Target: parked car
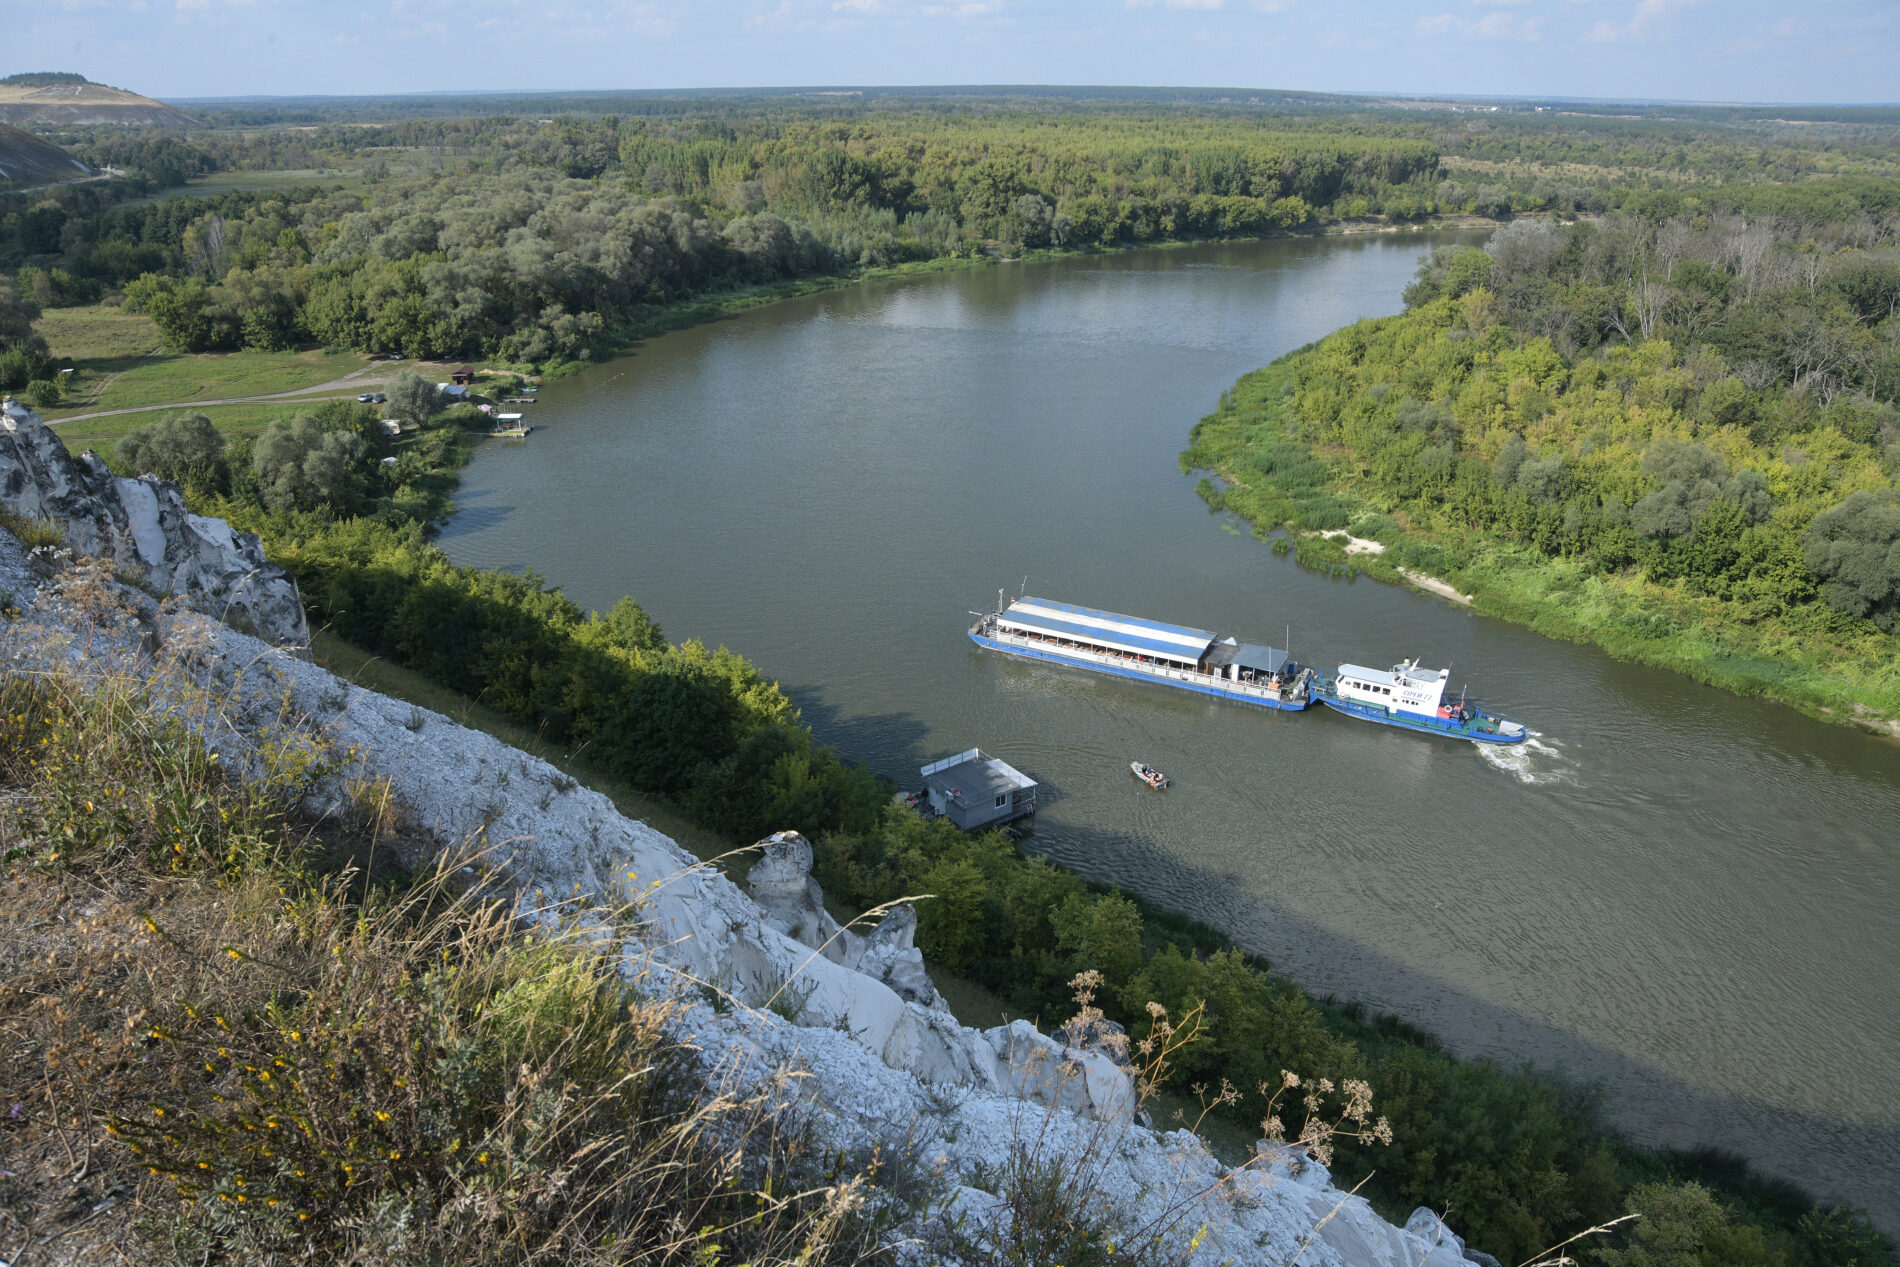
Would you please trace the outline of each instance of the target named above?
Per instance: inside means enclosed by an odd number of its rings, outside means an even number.
[[[379,392],[375,392],[372,399],[374,403],[387,403],[387,397],[385,393]]]
[[[376,397],[371,393],[361,393],[355,399],[360,403],[373,403]]]

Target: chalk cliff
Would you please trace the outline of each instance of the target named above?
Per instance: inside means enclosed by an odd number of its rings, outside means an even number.
[[[200,611],[277,646],[304,646],[309,630],[294,581],[284,569],[268,562],[256,535],[236,532],[225,521],[189,513],[178,485],[152,478],[125,478],[114,475],[103,459],[89,451],[75,458],[35,411],[10,398],[0,403],[0,508],[21,520],[47,523],[58,529],[72,555],[104,559],[148,592],[179,595]]]

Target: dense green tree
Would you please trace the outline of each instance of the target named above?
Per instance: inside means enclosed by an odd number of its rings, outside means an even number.
[[[1823,579],[1821,594],[1830,605],[1852,616],[1869,618],[1889,633],[1900,632],[1900,491],[1889,489],[1853,492],[1838,506],[1816,517],[1802,538],[1802,550],[1807,566]]]
[[[1049,917],[1057,949],[1070,956],[1075,970],[1094,969],[1102,972],[1107,982],[1118,989],[1137,978],[1142,962],[1142,916],[1134,904],[1118,893],[1098,896],[1071,894]]]
[[[391,415],[418,426],[424,425],[441,413],[445,406],[443,393],[437,383],[411,370],[404,370],[397,373],[389,382],[386,393],[388,397],[387,408]]]
[[[369,449],[362,438],[349,431],[325,430],[318,421],[306,415],[289,421],[270,424],[252,446],[252,470],[264,507],[276,512],[323,509],[341,516],[353,514],[363,502]]]
[[[224,461],[227,442],[208,417],[200,413],[167,414],[155,423],[138,429],[120,439],[115,449],[120,470],[153,474],[160,478],[215,492],[222,492],[227,482]]]
[[[25,293],[10,279],[0,278],[0,348],[45,351],[46,343],[32,328],[42,313],[38,301],[29,293]]]

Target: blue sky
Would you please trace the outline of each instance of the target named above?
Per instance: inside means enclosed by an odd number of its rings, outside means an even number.
[[[1900,102],[1900,4],[1888,0],[1436,0],[663,0],[0,0],[8,37],[0,48],[0,71],[58,68],[157,97],[842,84],[1042,83],[1211,86],[1341,91],[1629,97],[1735,101]]]

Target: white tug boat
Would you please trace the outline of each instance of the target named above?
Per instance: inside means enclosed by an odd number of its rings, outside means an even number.
[[[1449,670],[1420,668],[1415,660],[1402,662],[1388,671],[1342,663],[1335,678],[1319,681],[1313,690],[1314,701],[1349,716],[1391,726],[1493,744],[1516,744],[1528,738],[1524,724],[1482,711],[1469,704],[1463,693],[1456,702],[1445,700]]]

